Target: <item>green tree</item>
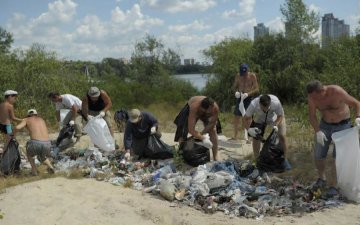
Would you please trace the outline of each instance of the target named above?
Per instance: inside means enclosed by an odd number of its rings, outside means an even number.
[[[6,30],[1,27],[0,28],[0,54],[10,53],[9,52],[9,51],[13,42],[14,41],[13,36],[11,33],[6,31]]]
[[[302,0],[286,0],[285,3],[280,6],[280,10],[284,18],[286,33],[286,37],[293,39],[298,40],[302,42],[304,41],[306,42],[314,40],[312,36],[318,31],[320,23],[320,15],[314,11],[308,9]]]

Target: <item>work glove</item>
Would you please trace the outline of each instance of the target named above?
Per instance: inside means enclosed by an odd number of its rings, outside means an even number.
[[[105,112],[103,111],[101,111],[98,116],[98,117],[103,118],[105,116]]]
[[[92,120],[94,117],[95,116],[89,115],[88,114],[87,119],[88,121]]]
[[[316,133],[316,139],[317,143],[318,143],[322,146],[324,146],[326,140],[327,142],[328,140],[323,132],[321,130],[317,132]]]
[[[129,161],[131,158],[130,151],[127,151],[124,156],[125,160]]]
[[[241,93],[237,91],[235,93],[235,98],[237,98],[237,99],[241,97]]]
[[[71,120],[69,123],[70,126],[74,126],[75,122],[74,124],[74,120]]]
[[[360,117],[357,117],[355,120],[355,125],[358,127],[360,127]]]
[[[243,100],[247,98],[248,96],[248,94],[246,93],[241,93],[241,99]]]
[[[211,143],[208,133],[207,135],[202,136],[205,138],[202,140],[202,142],[204,147],[210,148],[209,149],[213,147],[212,141]]]
[[[254,137],[255,137],[259,134],[261,134],[261,130],[260,129],[256,127],[251,127],[253,128],[249,128],[247,131],[249,136]]]
[[[278,126],[274,125],[276,126],[273,126],[274,133],[275,131],[277,134],[278,130]]]
[[[156,132],[156,127],[154,125],[153,128],[152,126],[150,130],[151,134],[155,134]]]

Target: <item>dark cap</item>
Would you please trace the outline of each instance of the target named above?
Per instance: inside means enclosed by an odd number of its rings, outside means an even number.
[[[241,64],[239,69],[240,73],[240,76],[245,75],[248,70],[248,68],[249,68],[247,64]]]

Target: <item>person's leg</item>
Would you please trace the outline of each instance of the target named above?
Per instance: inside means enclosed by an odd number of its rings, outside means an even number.
[[[257,140],[254,138],[253,139],[252,144],[253,148],[253,152],[255,160],[258,158],[260,150],[261,145],[261,141]]]
[[[52,174],[55,172],[54,168],[51,163],[49,159],[47,157],[43,162],[48,168],[48,172]]]
[[[218,139],[217,134],[215,126],[213,130],[212,128],[209,132],[210,140],[212,142],[213,146],[212,148],[213,158],[214,161],[218,161],[219,160],[218,157]]]
[[[78,141],[82,135],[82,117],[81,115],[77,115],[77,116],[74,122],[75,122],[74,129],[75,129],[75,133],[76,141]]]
[[[315,145],[314,157],[315,159],[315,165],[317,169],[319,178],[320,178],[325,181],[326,179],[325,169],[326,167],[326,159],[329,147],[331,140],[332,139],[328,138],[328,141],[325,142],[323,147],[321,144],[317,143]]]
[[[72,111],[70,110],[66,115],[64,118],[63,122],[62,120],[62,125],[65,126],[71,121],[72,117]]]
[[[239,126],[241,118],[240,116],[235,116],[234,119],[233,124],[234,122],[234,134],[233,139],[236,140],[238,136],[239,128]]]

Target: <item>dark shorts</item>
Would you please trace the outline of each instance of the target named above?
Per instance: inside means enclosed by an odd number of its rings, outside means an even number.
[[[234,113],[235,116],[243,116],[240,111],[239,109],[240,101],[241,103],[241,98],[237,98],[239,99],[236,99],[236,103]],[[245,98],[243,102],[245,110],[248,108],[251,102],[254,98],[253,96],[247,96],[249,97]]]
[[[11,124],[3,125],[5,124],[0,124],[0,132],[6,134],[11,135],[13,133],[12,126]]]
[[[331,137],[333,133],[350,128],[351,128],[351,122],[350,118],[343,120],[338,123],[328,123],[321,119],[319,127],[321,131],[326,135],[327,141],[324,142],[324,146],[316,142],[316,136],[315,139],[315,149],[314,154],[315,160],[322,160],[326,159],[330,144],[332,142],[332,138]],[[336,150],[334,145],[333,154],[333,158],[336,158]]]
[[[47,157],[50,157],[51,142],[49,141],[45,141],[31,140],[27,142],[26,146],[27,154],[31,157],[37,156],[38,160],[41,162],[45,161]]]

